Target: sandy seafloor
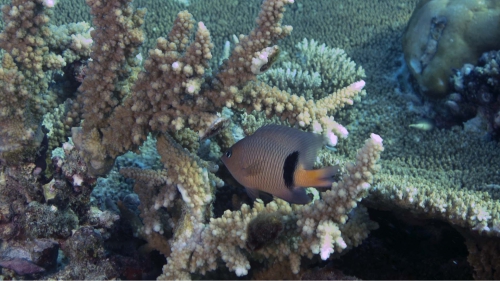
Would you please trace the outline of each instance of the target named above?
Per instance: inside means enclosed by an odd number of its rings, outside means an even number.
[[[354,158],[356,150],[371,133],[379,134],[384,140],[385,149],[381,159],[382,170],[376,175],[374,186],[378,189],[363,203],[370,208],[370,217],[381,225],[362,245],[326,262],[317,261],[310,266],[317,269],[316,275],[295,276],[290,273],[279,272],[283,278],[340,278],[336,271],[362,279],[469,279],[473,277],[475,263],[468,262],[469,251],[465,244],[467,235],[476,235],[465,222],[449,219],[450,210],[444,213],[419,207],[419,203],[409,204],[395,195],[408,187],[423,196],[415,196],[415,200],[431,201],[439,196],[450,198],[447,194],[485,192],[491,195],[493,206],[498,206],[500,178],[500,144],[486,139],[484,133],[465,132],[459,125],[450,129],[417,130],[408,126],[420,121],[428,105],[418,94],[405,73],[402,56],[402,35],[417,0],[297,0],[287,10],[283,22],[294,27],[292,35],[279,43],[283,50],[293,56],[295,44],[304,38],[313,39],[328,46],[344,49],[353,61],[365,69],[367,95],[353,105],[345,108],[335,118],[349,129],[349,139],[340,141],[336,152],[348,159]],[[148,8],[145,29],[148,40],[144,48],[152,46],[154,39],[167,33],[177,12],[182,9],[188,9],[197,21],[203,21],[210,31],[215,46],[213,64],[221,55],[223,43],[234,34],[249,32],[260,5],[260,0],[203,0],[193,1],[188,6],[169,0],[140,0],[133,2],[135,6]],[[73,22],[91,19],[82,0],[60,0],[55,9],[55,23]],[[229,272],[215,272],[198,278],[237,278]],[[489,259],[499,259],[498,238],[491,238],[494,250]],[[379,192],[385,188],[390,188],[392,193]],[[242,279],[258,277],[252,273]],[[277,276],[269,273],[263,278],[272,278]],[[491,209],[491,215],[499,209]],[[444,208],[454,208],[445,204]]]

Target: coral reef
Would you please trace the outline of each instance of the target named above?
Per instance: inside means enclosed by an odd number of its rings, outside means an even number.
[[[36,153],[44,135],[41,124],[43,114],[55,106],[56,95],[49,87],[52,72],[80,59],[86,59],[90,52],[90,45],[92,41],[85,32],[89,28],[88,24],[82,23],[56,27],[48,25],[54,1],[14,1],[9,5],[3,5],[2,12],[5,26],[0,35],[0,47],[7,52],[3,56],[0,74],[0,89],[3,94],[0,100],[1,109],[0,118],[1,129],[0,154],[0,160],[13,162],[21,161],[23,157],[28,157]],[[27,148],[31,148],[31,153],[25,154]]]
[[[417,1],[350,1],[346,2],[273,0],[257,1],[191,1],[188,6],[177,1],[134,1],[135,6],[149,8],[147,18],[143,9],[136,10],[128,0],[61,2],[54,6],[50,0],[0,0],[5,6],[1,47],[0,90],[5,94],[0,101],[0,265],[2,278],[65,279],[221,279],[277,277],[294,279],[372,277],[369,271],[380,265],[380,278],[437,276],[495,278],[499,239],[498,186],[499,145],[461,128],[416,130],[412,127],[421,115],[405,109],[409,88],[398,88],[401,51],[400,37]],[[314,167],[340,164],[343,168],[337,184],[323,190],[308,189],[315,201],[305,206],[291,205],[281,200],[264,197],[252,203],[218,160],[223,150],[269,121],[323,134],[328,140],[328,146],[322,150]],[[347,258],[380,225],[387,227],[388,213],[398,213],[408,226],[393,225],[392,233],[404,236],[440,237],[404,253],[388,246],[393,238],[385,231],[358,250],[373,249],[375,253],[357,256],[358,266]],[[465,251],[431,259],[435,246],[445,242]],[[452,23],[435,20],[433,30],[436,41],[444,38]],[[398,274],[387,266],[397,260]],[[389,259],[376,258],[382,253],[388,253]],[[37,101],[46,98],[47,102],[37,107]],[[400,258],[410,254],[412,263]],[[432,63],[431,53],[422,58]],[[442,233],[433,227],[438,220]],[[388,211],[378,216],[375,209]]]
[[[93,31],[86,25],[48,26],[54,2],[14,2],[3,7],[6,27],[2,35],[4,87],[11,92],[11,99],[25,106],[35,102],[36,95],[16,92],[26,86],[38,93],[54,96],[53,102],[63,101],[65,105],[47,116],[46,124],[50,131],[45,142],[34,142],[32,147],[55,148],[67,134],[68,127],[82,125],[72,129],[73,143],[63,144],[64,153],[53,157],[50,172],[32,163],[31,158],[10,159],[20,147],[7,144],[32,140],[21,138],[4,128],[2,155],[7,163],[2,172],[2,190],[7,198],[18,198],[19,207],[5,201],[4,237],[8,247],[20,239],[56,238],[65,240],[62,249],[70,265],[51,276],[55,278],[115,278],[118,273],[116,264],[107,260],[103,242],[111,237],[117,215],[89,206],[90,194],[96,181],[95,176],[108,174],[118,156],[128,151],[137,151],[151,132],[157,137],[156,146],[165,170],[149,170],[134,168],[122,168],[121,173],[136,180],[134,191],[139,195],[141,222],[127,204],[118,201],[117,208],[122,216],[130,218],[135,233],[168,258],[162,278],[190,278],[189,274],[217,269],[216,256],[206,259],[218,248],[229,269],[241,276],[247,274],[250,264],[240,251],[245,250],[246,236],[226,241],[217,229],[226,220],[213,219],[211,210],[216,188],[224,185],[223,181],[216,177],[217,165],[186,151],[176,140],[195,151],[190,135],[197,134],[203,140],[220,132],[221,147],[228,147],[234,140],[227,130],[228,123],[215,114],[224,107],[263,111],[269,116],[277,115],[304,128],[332,137],[347,137],[347,130],[328,116],[353,100],[362,90],[365,81],[333,81],[332,93],[316,101],[271,88],[264,83],[248,83],[269,69],[278,57],[279,49],[274,43],[290,34],[292,27],[280,25],[286,5],[293,0],[266,0],[262,4],[255,29],[247,36],[241,35],[231,53],[216,72],[208,73],[212,46],[209,30],[200,22],[193,41],[188,40],[195,23],[188,11],[180,12],[167,39],[161,37],[141,67],[138,50],[144,39],[141,28],[146,11],[134,9],[127,0],[103,2],[89,0],[93,22]],[[358,155],[357,163],[347,168],[343,183],[334,186],[331,193],[325,193],[325,203],[318,199],[312,206],[294,211],[284,202],[240,206],[243,210],[225,216],[241,216],[240,233],[252,217],[280,208],[288,215],[287,240],[280,239],[281,246],[258,244],[253,250],[270,257],[278,257],[281,250],[301,250],[293,256],[292,270],[296,273],[300,271],[300,256],[317,254],[322,246],[322,258],[327,259],[330,254],[358,244],[375,225],[369,222],[365,212],[361,211],[347,222],[349,212],[362,197],[366,196],[382,148],[382,138],[373,134]],[[20,75],[46,77],[44,72],[61,70],[69,63],[77,74],[65,78],[82,82],[77,95],[53,92],[63,88],[48,88],[49,77],[36,89]],[[13,257],[3,261],[3,266],[12,269],[21,275],[46,272],[42,264]],[[30,112],[36,118],[18,119],[24,126],[32,121],[28,132],[40,130],[41,116],[52,105]],[[29,27],[30,15],[39,26],[32,27],[28,36],[22,29],[15,30],[16,24]],[[2,107],[4,117],[12,115],[12,102],[5,98]],[[331,208],[337,204],[336,210],[324,210],[322,215],[314,214],[314,209]],[[27,58],[41,63],[32,66]],[[15,95],[22,95],[26,99],[16,100]],[[278,232],[267,236],[278,237]],[[41,59],[30,54],[34,51]]]
[[[498,253],[500,252],[498,239],[494,238],[476,237],[469,234],[465,234],[467,239],[465,243],[470,254],[468,258],[468,262],[473,266],[474,270],[474,278],[478,280],[481,279],[499,279],[499,257]]]
[[[488,132],[493,139],[500,139],[500,91],[498,78],[499,76],[499,64],[500,60],[498,51],[491,51],[483,54],[478,61],[477,65],[466,64],[459,69],[455,70],[451,80],[452,85],[451,90],[453,91],[447,98],[445,105],[448,109],[446,113],[448,123],[460,124],[469,120],[465,125],[468,130],[479,134],[483,131]]]
[[[264,213],[260,214],[249,222],[247,228],[247,238],[246,245],[248,249],[253,251],[258,250],[268,243],[272,243],[282,232],[284,228],[284,224],[281,217],[279,213],[272,214]]]

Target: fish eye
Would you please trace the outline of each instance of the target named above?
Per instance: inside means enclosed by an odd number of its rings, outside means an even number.
[[[232,150],[228,150],[225,155],[228,159],[229,158],[232,156]]]

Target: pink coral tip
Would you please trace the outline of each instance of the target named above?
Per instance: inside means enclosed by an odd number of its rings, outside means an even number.
[[[379,143],[382,144],[383,139],[378,135],[373,133],[370,136],[370,137],[375,143]]]
[[[364,88],[365,84],[366,84],[364,80],[361,80],[356,82],[352,84],[351,85],[352,89],[357,90],[355,91],[360,91]]]

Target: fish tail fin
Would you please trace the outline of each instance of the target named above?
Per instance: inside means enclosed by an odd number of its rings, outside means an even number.
[[[307,187],[330,187],[334,181],[334,176],[339,173],[339,166],[337,165],[335,166],[331,166],[320,169],[312,170],[308,170],[298,169],[294,176],[294,182],[296,186]]]

